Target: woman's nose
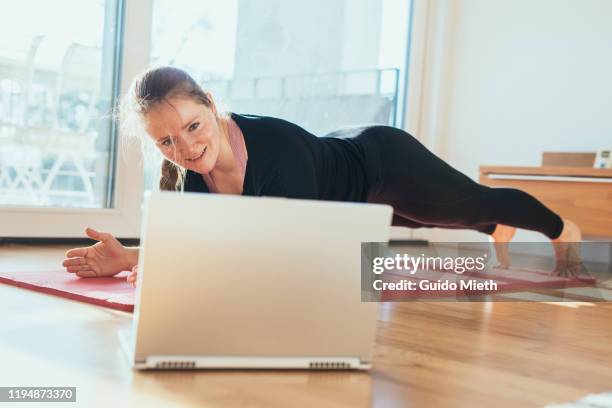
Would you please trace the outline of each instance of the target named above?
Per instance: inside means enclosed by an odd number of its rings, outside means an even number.
[[[188,138],[183,138],[182,140],[181,147],[181,151],[182,155],[188,158],[190,158],[197,154],[198,147],[196,141],[192,140]]]

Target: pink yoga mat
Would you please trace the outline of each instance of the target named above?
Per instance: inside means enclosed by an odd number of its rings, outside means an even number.
[[[102,278],[80,278],[75,275],[64,270],[49,270],[45,271],[31,271],[0,274],[0,282],[37,291],[83,302],[133,313],[135,288],[125,280],[129,271],[122,272],[114,277]],[[465,277],[469,277],[475,280],[493,279],[497,282],[498,288],[497,292],[475,291],[468,293],[472,295],[521,291],[535,289],[591,286],[596,283],[594,278],[581,279],[550,276],[549,272],[516,268],[506,270],[494,269],[486,273],[466,273]],[[391,278],[387,281],[399,281],[403,279],[418,281],[424,279],[433,281],[440,279],[454,281],[457,277],[454,272],[442,271],[425,271],[421,270],[414,275],[391,272]],[[443,291],[383,291],[382,300],[389,300],[412,297],[441,298],[456,294]]]
[[[25,271],[0,274],[0,282],[45,293],[96,305],[133,313],[135,288],[125,280],[129,273],[127,270],[113,277],[97,278],[81,278],[64,270],[47,270],[45,271]]]

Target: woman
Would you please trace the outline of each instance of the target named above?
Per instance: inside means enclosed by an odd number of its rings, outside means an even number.
[[[276,118],[237,114],[223,115],[219,113],[211,95],[207,93],[184,71],[168,66],[148,70],[136,78],[122,106],[123,122],[142,125],[147,135],[163,155],[160,189],[231,194],[279,196],[294,198],[350,201],[388,204],[394,207],[393,225],[412,227],[464,228],[477,230],[490,235],[496,246],[498,260],[503,267],[509,267],[507,245],[518,228],[539,231],[555,242],[578,242],[582,237],[575,223],[562,219],[529,194],[515,189],[491,188],[478,184],[434,155],[413,137],[400,129],[384,126],[373,126],[348,129],[320,139],[295,124]],[[86,234],[99,242],[90,247],[70,249],[63,263],[68,271],[84,277],[113,275],[123,270],[133,269],[128,281],[135,282],[138,248],[124,248],[112,235],[87,228]],[[558,261],[566,255],[555,245]]]

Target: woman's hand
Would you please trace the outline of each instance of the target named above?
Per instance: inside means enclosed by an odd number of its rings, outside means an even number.
[[[115,237],[108,233],[99,232],[87,227],[85,231],[88,237],[100,241],[91,246],[71,249],[66,252],[66,259],[63,260],[62,265],[66,268],[68,272],[73,273],[80,277],[99,277],[112,276],[124,270],[128,270],[132,267],[129,260],[129,251]]]

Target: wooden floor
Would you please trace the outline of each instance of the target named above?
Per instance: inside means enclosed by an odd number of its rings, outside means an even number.
[[[482,303],[384,303],[380,309],[374,366],[370,373],[340,372],[268,372],[262,371],[136,372],[129,369],[119,347],[116,331],[130,324],[131,315],[41,294],[0,284],[0,306],[3,318],[0,327],[0,386],[77,386],[77,403],[66,406],[241,406],[264,407],[276,406],[331,407],[377,406],[386,407],[475,407],[541,407],[549,403],[570,401],[594,393],[612,390],[612,303],[565,303],[559,304],[516,302]],[[34,268],[60,268],[65,247],[0,246],[0,271],[30,270]]]

